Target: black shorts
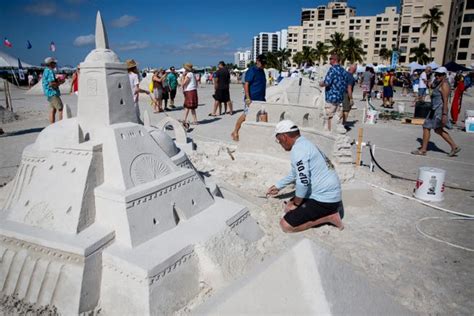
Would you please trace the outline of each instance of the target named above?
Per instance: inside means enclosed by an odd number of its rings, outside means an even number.
[[[314,221],[326,216],[334,214],[340,211],[341,219],[343,216],[343,206],[341,201],[334,203],[329,203],[321,202],[311,199],[305,199],[301,205],[294,210],[289,212],[285,214],[284,218],[287,223],[293,227],[297,227],[310,221]]]
[[[230,101],[230,94],[228,89],[218,89],[217,91],[216,89],[214,96],[215,100],[222,103],[223,102],[225,103]]]
[[[169,95],[170,93],[170,97],[173,101],[174,100],[176,95],[177,89],[171,89]]]

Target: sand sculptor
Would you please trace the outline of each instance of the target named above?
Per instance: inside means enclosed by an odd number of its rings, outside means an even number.
[[[295,196],[289,201],[285,203],[285,214],[279,223],[284,232],[299,232],[321,224],[330,223],[342,230],[343,226],[339,212],[342,207],[340,181],[330,160],[314,145],[300,134],[299,128],[291,120],[283,120],[276,125],[275,132],[276,141],[287,151],[291,151],[291,172],[277,183],[268,189],[267,195],[273,196],[290,183],[296,183],[296,189]]]

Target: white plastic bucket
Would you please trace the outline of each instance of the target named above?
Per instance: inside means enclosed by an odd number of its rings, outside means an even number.
[[[469,117],[465,119],[465,128],[467,133],[474,133],[474,117]]]
[[[398,103],[398,111],[400,114],[405,113],[405,103],[401,102],[402,103]]]
[[[442,169],[430,167],[420,167],[417,180],[416,185],[414,192],[414,196],[419,199],[424,201],[428,201],[437,202],[444,200],[444,192],[445,188],[444,183],[445,179],[446,171]]]
[[[373,110],[369,109],[367,112],[366,117],[366,124],[370,124],[372,125],[376,123],[378,116],[378,111]]]

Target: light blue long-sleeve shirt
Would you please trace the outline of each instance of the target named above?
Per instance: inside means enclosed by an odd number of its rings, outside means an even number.
[[[292,183],[296,183],[296,197],[303,198],[308,198],[316,200],[320,202],[333,203],[341,201],[341,188],[339,179],[332,163],[317,147],[301,135],[294,144],[291,150],[291,172],[284,178],[277,182],[276,187],[281,189]]]

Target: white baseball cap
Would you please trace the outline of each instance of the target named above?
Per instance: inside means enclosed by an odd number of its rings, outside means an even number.
[[[57,60],[55,58],[51,57],[47,57],[44,61],[45,64],[48,65],[53,62],[57,63]]]
[[[446,74],[448,73],[448,70],[444,67],[438,67],[435,71],[435,73],[439,73]]]
[[[298,131],[299,129],[293,121],[289,120],[282,120],[276,125],[275,130],[275,135],[285,133]]]

